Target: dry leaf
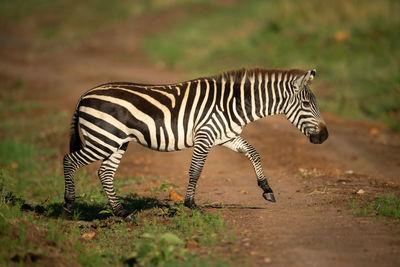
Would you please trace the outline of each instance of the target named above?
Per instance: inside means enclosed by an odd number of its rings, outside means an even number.
[[[11,166],[14,170],[15,169],[19,167],[19,163],[17,162],[15,162],[11,164]]]
[[[81,238],[82,237],[83,239],[90,240],[94,238],[92,237],[94,237],[96,233],[94,232],[90,232],[82,234]]]
[[[375,136],[379,135],[379,130],[376,128],[371,128],[369,133],[370,133],[371,136]]]
[[[239,192],[243,194],[248,194],[248,191],[242,190]]]
[[[334,37],[336,42],[342,42],[346,40],[349,40],[350,38],[350,33],[347,31],[338,31],[336,32]]]
[[[185,199],[173,190],[171,190],[169,194],[169,198],[171,201],[178,202],[183,202],[184,200]]]
[[[199,247],[198,243],[195,241],[188,241],[186,244],[186,248],[192,249],[190,248],[195,248]]]
[[[227,182],[231,182],[231,179],[230,178],[226,178],[225,181]]]

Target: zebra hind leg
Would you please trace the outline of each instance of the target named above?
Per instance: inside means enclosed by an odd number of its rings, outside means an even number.
[[[124,145],[106,159],[102,163],[98,172],[98,175],[108,199],[114,214],[121,217],[125,218],[125,221],[133,221],[133,215],[128,213],[123,207],[121,203],[118,198],[114,189],[113,180],[121,159],[125,152],[127,148],[128,143],[125,143]]]
[[[223,144],[223,146],[227,147],[246,156],[250,160],[252,164],[257,177],[258,186],[263,189],[263,195],[264,199],[272,202],[276,202],[273,192],[268,183],[261,165],[260,157],[258,153],[253,146],[252,146],[245,140],[239,136]]]
[[[63,161],[65,184],[64,203],[62,207],[62,216],[67,219],[71,219],[72,217],[75,198],[75,194],[74,175],[77,169],[84,166],[101,159],[102,157],[93,153],[89,148],[86,147],[82,149],[65,155]]]

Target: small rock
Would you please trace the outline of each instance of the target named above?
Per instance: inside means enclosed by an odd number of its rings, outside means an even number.
[[[362,189],[360,189],[355,193],[359,194],[363,194],[366,192]]]
[[[271,261],[272,263],[271,258],[267,257],[265,259],[264,257],[264,262],[267,263],[271,263]]]
[[[347,170],[346,169],[345,174],[354,174],[354,171],[352,170]]]

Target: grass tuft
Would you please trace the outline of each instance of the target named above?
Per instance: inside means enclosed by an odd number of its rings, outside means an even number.
[[[387,195],[377,196],[374,202],[367,202],[364,204],[359,204],[357,200],[353,199],[351,204],[349,208],[356,210],[354,214],[361,216],[370,216],[375,215],[379,217],[388,217],[393,219],[397,221],[400,220],[400,198],[392,194]]]

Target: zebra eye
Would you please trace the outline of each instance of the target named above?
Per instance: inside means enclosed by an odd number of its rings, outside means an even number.
[[[308,101],[304,101],[302,102],[304,107],[310,107],[310,102]]]

